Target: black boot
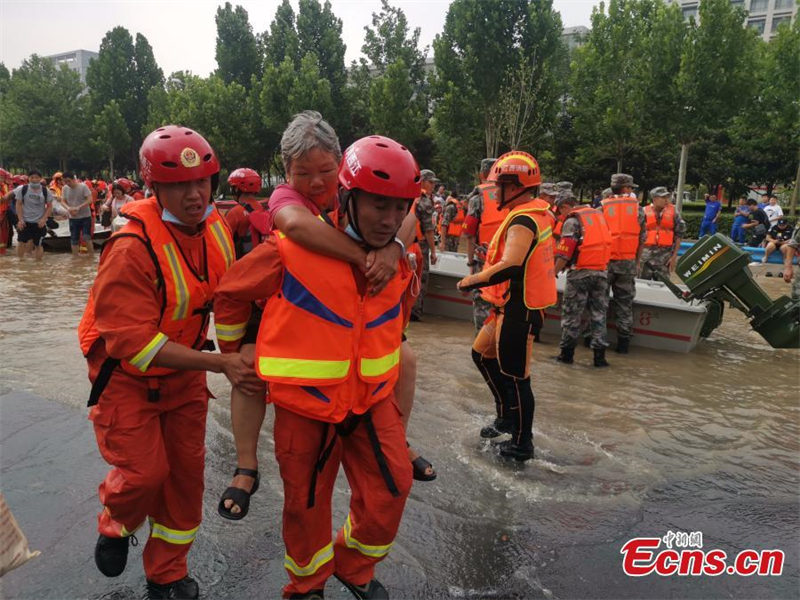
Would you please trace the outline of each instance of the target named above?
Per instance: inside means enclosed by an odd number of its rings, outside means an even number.
[[[311,590],[305,593],[301,593],[297,592],[292,594],[289,598],[291,600],[324,600],[324,589],[319,589],[317,590]]]
[[[139,543],[137,539],[133,534],[127,537],[117,538],[109,537],[101,534],[97,541],[94,554],[96,564],[101,573],[108,577],[117,577],[123,572],[126,566],[129,547],[129,543],[135,546]]]
[[[583,339],[585,348],[591,348],[591,340],[592,340],[591,336],[585,336]]]
[[[359,586],[344,580],[337,575],[334,576],[352,593],[354,597],[360,600],[389,600],[388,590],[378,581],[374,578],[365,585]]]
[[[533,458],[534,452],[532,441],[524,441],[518,444],[513,441],[515,440],[508,440],[498,444],[500,455],[508,458],[512,458],[517,461],[522,462]]]
[[[619,336],[617,341],[617,345],[615,351],[620,354],[628,354],[629,349],[630,337]]]
[[[506,433],[512,433],[512,426],[510,421],[497,417],[491,425],[487,425],[480,430],[480,438],[495,438]]]
[[[197,583],[193,578],[187,576],[182,579],[168,584],[158,584],[147,580],[147,588],[148,600],[165,600],[169,599],[182,600],[193,600],[199,598],[199,587]]]
[[[574,355],[575,347],[562,347],[559,355],[554,358],[558,361],[567,364],[573,364],[574,360]]]
[[[605,356],[605,348],[594,348],[594,361],[593,363],[595,367],[606,367],[611,365],[606,361]]]

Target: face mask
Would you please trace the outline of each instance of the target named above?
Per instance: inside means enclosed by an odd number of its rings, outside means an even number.
[[[162,214],[162,220],[166,222],[172,223],[176,225],[184,226],[188,226],[180,220],[167,209],[163,207]],[[204,222],[213,211],[213,206],[209,205],[206,210],[200,222]]]
[[[348,224],[344,232],[357,242],[362,244],[364,240],[361,238],[352,226],[352,225]]]
[[[41,183],[29,183],[28,185],[30,190],[37,192],[41,189]]]

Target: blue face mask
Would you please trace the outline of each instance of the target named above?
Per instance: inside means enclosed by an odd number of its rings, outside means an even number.
[[[162,220],[166,222],[172,223],[176,225],[183,226],[189,226],[181,221],[166,208],[162,208]],[[206,210],[204,215],[201,220],[203,223],[213,211],[213,206],[209,205]]]
[[[350,224],[348,224],[344,232],[357,242],[361,243],[365,242],[364,241],[358,234]]]

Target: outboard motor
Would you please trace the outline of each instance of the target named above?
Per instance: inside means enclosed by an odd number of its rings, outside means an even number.
[[[748,265],[751,259],[749,254],[742,250],[724,235],[718,233],[703,238],[691,247],[677,262],[676,272],[689,290],[684,291],[668,281],[664,281],[675,295],[687,301],[699,299],[720,307],[720,318],[723,302],[727,301],[731,306],[744,312],[750,319],[750,326],[774,348],[800,348],[800,301],[783,296],[773,301],[754,280]]]

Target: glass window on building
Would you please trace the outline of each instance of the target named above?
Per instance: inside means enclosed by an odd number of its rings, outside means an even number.
[[[769,0],[751,0],[750,7],[749,9],[750,13],[762,12],[766,12],[769,4]]]
[[[687,7],[682,9],[683,17],[687,22],[690,18],[694,18],[696,22],[698,19],[697,15],[698,15],[698,7]]]
[[[743,8],[744,6],[744,0],[731,0],[731,5],[732,5],[736,8]]]
[[[785,9],[789,9],[794,8],[795,0],[775,0],[774,9],[776,10]]]
[[[765,27],[765,19],[750,19],[748,22],[748,27],[755,29],[760,35],[764,33]]]
[[[791,16],[776,16],[772,18],[771,33],[775,33],[780,25],[783,23],[791,24]]]

